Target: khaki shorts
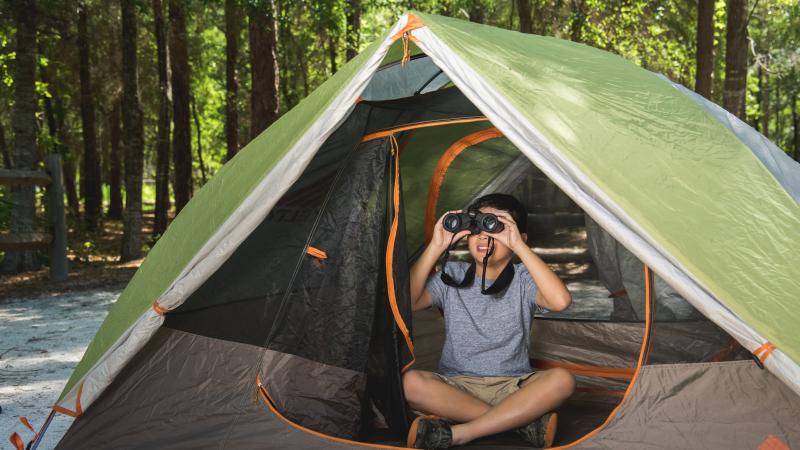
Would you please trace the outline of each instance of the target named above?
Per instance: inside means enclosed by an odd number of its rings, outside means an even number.
[[[439,374],[435,374],[444,382],[461,390],[470,394],[475,397],[492,406],[496,405],[509,396],[520,389],[522,383],[539,375],[542,372],[533,372],[522,376],[510,377],[465,376],[455,376],[449,377]]]

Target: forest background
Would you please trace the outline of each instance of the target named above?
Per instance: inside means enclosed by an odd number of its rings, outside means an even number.
[[[99,275],[116,268],[125,280],[191,196],[245,144],[310,93],[410,9],[454,17],[526,33],[554,36],[610,51],[700,93],[752,125],[796,160],[800,159],[800,102],[800,3],[796,0],[343,0],[0,0],[0,163],[4,169],[41,169],[46,153],[62,155],[69,230],[68,248],[73,278],[103,282]],[[0,236],[35,231],[43,227],[43,190],[0,186]],[[7,293],[42,285],[46,255],[25,251],[6,251],[0,264]]]

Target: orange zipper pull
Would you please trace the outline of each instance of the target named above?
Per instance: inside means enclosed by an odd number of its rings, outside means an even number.
[[[408,32],[404,32],[402,37],[403,47],[403,56],[401,60],[401,66],[403,66],[410,61],[411,56],[409,48],[409,37]]]

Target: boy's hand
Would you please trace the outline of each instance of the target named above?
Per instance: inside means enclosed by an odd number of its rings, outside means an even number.
[[[446,215],[452,213],[460,213],[461,209],[455,211],[449,211],[443,214],[438,220],[435,225],[431,241],[429,246],[432,247],[440,253],[445,251],[450,244],[458,241],[464,237],[470,234],[470,230],[463,230],[455,234],[453,238],[454,233],[447,231],[443,226],[443,220]]]
[[[504,223],[504,227],[501,232],[488,234],[490,236],[499,241],[506,246],[511,249],[514,253],[518,253],[518,250],[522,248],[528,248],[526,241],[522,237],[515,221],[508,213],[500,212],[495,214],[500,222]]]

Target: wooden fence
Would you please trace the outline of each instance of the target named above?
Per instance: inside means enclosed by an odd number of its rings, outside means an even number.
[[[45,157],[45,171],[19,170],[0,169],[0,185],[13,186],[42,186],[46,188],[46,200],[47,232],[15,233],[0,232],[0,251],[21,251],[34,250],[49,251],[50,257],[50,278],[54,281],[61,281],[66,279],[68,275],[67,246],[67,238],[61,156],[57,154],[50,154]]]

